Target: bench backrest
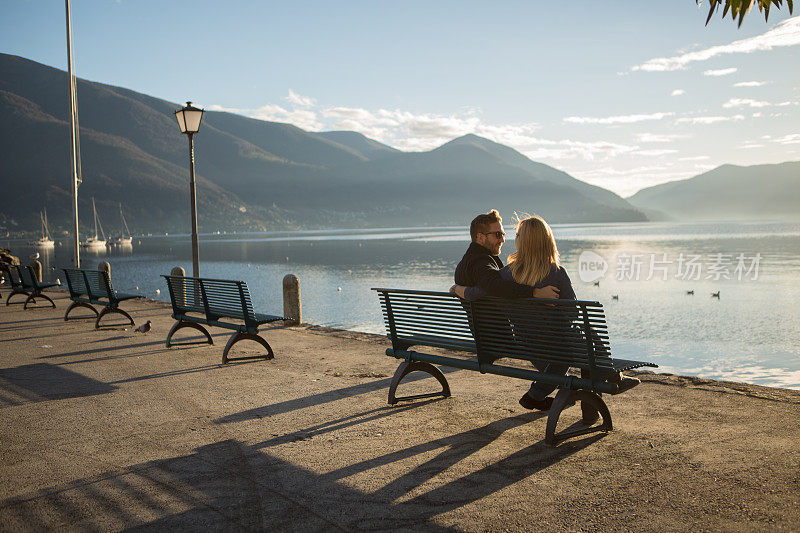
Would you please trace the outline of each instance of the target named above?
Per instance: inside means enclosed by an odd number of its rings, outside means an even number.
[[[13,289],[14,288],[22,288],[22,284],[19,271],[19,266],[14,265],[10,265],[5,268],[8,273],[9,277],[9,281]]]
[[[28,266],[21,266],[17,267],[23,288],[27,288],[38,289],[39,285],[38,281],[34,275],[32,267]]]
[[[508,358],[539,362],[566,363],[572,366],[607,373],[612,369],[606,324],[602,305],[598,302],[528,298],[511,300],[487,297],[476,301],[463,301],[451,293],[392,289],[374,289],[379,293],[388,335],[395,350],[406,350],[414,344],[477,352],[480,364],[490,364],[500,358]]]
[[[255,324],[256,317],[253,308],[249,291],[245,282],[241,281],[163,275],[167,282],[174,314],[181,315],[188,313],[195,313],[204,314],[210,320],[216,320],[222,317],[238,318],[244,321],[248,325]]]
[[[71,298],[85,296],[89,296],[89,294],[85,279],[82,270],[78,269],[73,269],[63,268],[62,270],[65,274],[68,288]]]
[[[373,289],[379,293],[380,300],[388,335],[395,350],[404,350],[413,345],[424,345],[464,351],[477,351],[466,308],[458,298],[449,293],[426,291],[391,289]]]
[[[113,299],[113,290],[111,286],[110,280],[107,272],[103,271],[83,269],[81,271],[85,280],[85,284],[89,297],[93,299],[106,298],[110,300]]]

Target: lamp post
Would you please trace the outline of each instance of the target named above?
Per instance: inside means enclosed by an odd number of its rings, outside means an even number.
[[[198,132],[204,111],[205,110],[194,107],[191,102],[187,102],[187,105],[175,112],[181,133],[187,134],[189,139],[190,165],[190,195],[191,209],[192,253],[193,277],[199,277],[199,257],[197,227],[196,198],[196,193],[194,163],[193,135]]]

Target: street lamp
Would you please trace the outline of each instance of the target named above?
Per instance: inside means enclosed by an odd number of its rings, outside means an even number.
[[[197,228],[196,195],[194,164],[193,135],[198,132],[204,111],[205,110],[194,107],[191,102],[187,102],[187,105],[175,112],[181,133],[187,134],[189,139],[190,163],[190,191],[191,213],[192,251],[193,277],[199,277],[199,258]]]

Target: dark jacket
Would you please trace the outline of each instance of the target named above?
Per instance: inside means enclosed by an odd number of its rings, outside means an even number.
[[[533,288],[541,288],[552,285],[559,289],[559,299],[577,299],[569,277],[563,266],[554,266],[545,278],[536,283]],[[491,293],[477,286],[470,286],[465,292],[465,299],[470,300],[474,300]],[[504,266],[499,272],[502,279],[509,281],[513,281],[513,277],[509,266]]]
[[[501,277],[500,270],[504,266],[499,257],[491,255],[488,249],[472,241],[456,268],[454,278],[456,284],[471,287],[478,287],[489,295],[502,298],[524,298],[533,296],[533,288]]]

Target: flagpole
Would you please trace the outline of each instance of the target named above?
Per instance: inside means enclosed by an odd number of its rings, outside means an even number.
[[[70,121],[71,127],[70,131],[71,143],[71,180],[72,202],[72,221],[74,254],[73,261],[75,268],[80,268],[79,230],[78,223],[78,187],[79,183],[77,166],[78,154],[77,144],[79,131],[78,133],[76,126],[76,116],[77,103],[75,91],[75,81],[72,69],[72,46],[71,27],[70,0],[65,0],[66,10],[66,23],[67,45],[68,67],[68,78],[70,109]]]

